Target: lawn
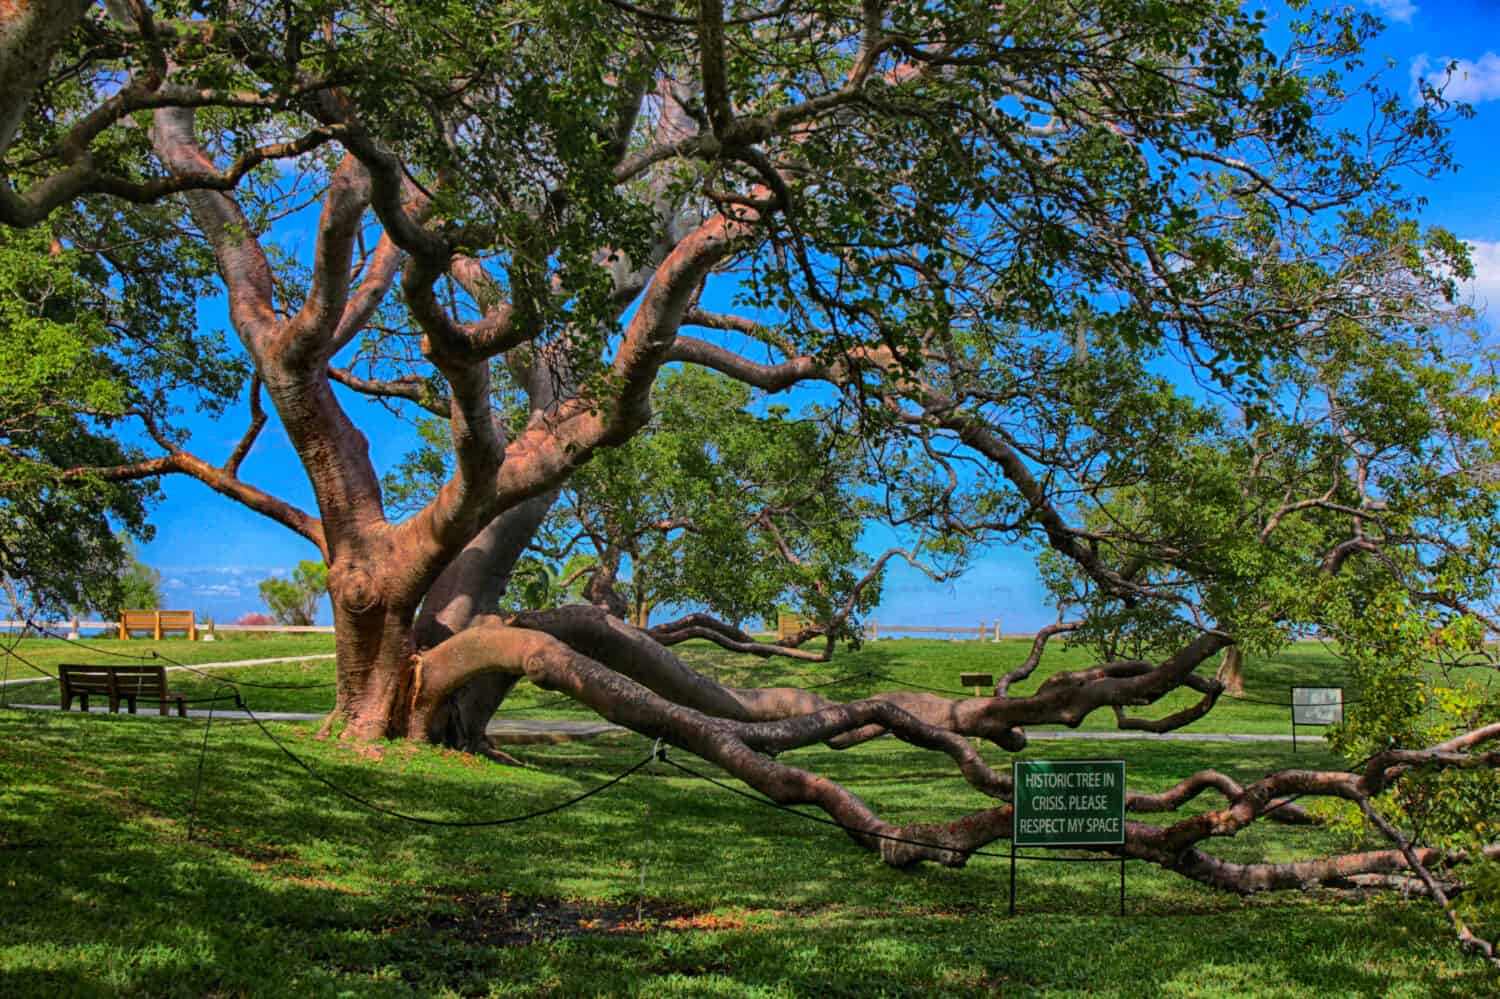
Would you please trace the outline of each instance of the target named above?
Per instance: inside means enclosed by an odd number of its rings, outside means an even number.
[[[312,780],[248,722],[216,720],[209,736],[192,840],[188,839],[204,722],[2,710],[0,723],[0,995],[354,995],[925,996],[929,995],[1470,996],[1493,993],[1500,982],[1453,947],[1439,913],[1422,901],[1326,892],[1231,898],[1135,862],[1129,868],[1129,915],[1117,916],[1117,866],[1022,863],[1018,918],[1006,917],[1008,862],[977,856],[966,869],[890,870],[834,830],[754,803],[656,763],[579,806],[518,825],[465,829],[413,824],[371,813]],[[316,724],[269,725],[320,774],[386,807],[438,820],[476,820],[518,815],[574,797],[647,757],[650,745],[635,735],[571,745],[520,748],[531,769],[504,768],[448,751],[396,744],[362,748],[315,739]],[[884,739],[841,754],[815,747],[783,756],[840,780],[898,820],[941,819],[987,804],[935,755]],[[1139,742],[1039,742],[1029,756],[1125,758],[1132,787],[1158,789],[1207,764],[1245,779],[1284,766],[1337,766],[1324,751],[1276,744]],[[880,642],[817,672],[874,670],[949,687],[956,669],[1000,669],[1007,647],[935,642]],[[1288,859],[1338,848],[1326,831],[1266,825],[1212,849],[1234,859]],[[696,648],[728,680],[753,669]],[[752,667],[763,680],[813,667]],[[272,691],[246,690],[259,707]]]
[[[728,654],[704,642],[685,643],[676,651],[696,667],[725,682],[748,686],[820,684],[845,676],[851,679],[821,689],[828,696],[844,700],[912,684],[962,694],[957,682],[961,672],[988,672],[998,676],[1023,662],[1031,643],[1014,639],[992,642],[903,639],[875,641],[856,651],[841,650],[830,663],[814,664],[781,659],[763,660]],[[1358,691],[1335,657],[1317,644],[1298,644],[1270,659],[1247,658],[1245,700],[1224,697],[1209,715],[1182,731],[1289,734],[1289,688],[1293,685],[1345,685],[1347,700],[1357,699]],[[239,637],[222,643],[89,641],[83,650],[56,640],[26,640],[16,651],[48,669],[60,661],[113,662],[103,651],[139,655],[155,647],[172,660],[196,665],[220,660],[305,655],[332,652],[332,636],[303,635],[262,638]],[[243,689],[253,707],[270,711],[327,712],[334,703],[331,660],[258,666],[225,671],[224,677],[273,686]],[[590,718],[587,709],[523,682],[502,709],[502,716]],[[1015,695],[1030,693],[1055,672],[1092,664],[1083,650],[1067,650],[1058,641],[1034,676],[1011,688]],[[207,698],[222,687],[221,679],[179,672],[172,675],[172,687],[191,698]],[[56,684],[40,683],[14,689],[7,695],[13,703],[56,703]],[[1198,695],[1187,690],[1171,693],[1157,705],[1137,712],[1154,718],[1196,702]],[[1113,714],[1102,710],[1083,721],[1083,730],[1115,730]],[[9,667],[12,676],[35,675],[14,661]],[[1216,660],[1203,670],[1212,673]]]

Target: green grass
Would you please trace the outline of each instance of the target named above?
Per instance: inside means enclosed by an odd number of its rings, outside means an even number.
[[[1128,917],[1117,917],[1114,865],[1022,864],[1019,918],[1006,918],[1007,861],[977,856],[966,869],[891,870],[836,832],[655,766],[578,807],[517,826],[468,830],[418,826],[371,814],[310,780],[248,723],[216,721],[211,732],[194,840],[185,838],[204,732],[202,723],[0,710],[0,995],[213,995],[1058,996],[1473,996],[1492,993],[1500,982],[1450,944],[1441,915],[1424,902],[1320,892],[1236,899],[1132,862]],[[516,815],[572,797],[645,757],[650,745],[635,735],[594,743],[520,749],[534,769],[503,768],[454,753],[402,744],[363,748],[316,739],[309,723],[271,727],[322,774],[389,807],[450,820]],[[898,820],[948,818],[987,803],[935,755],[884,739],[844,753],[808,748],[783,758],[828,772]],[[1133,788],[1158,789],[1207,764],[1245,779],[1279,767],[1337,765],[1327,754],[1274,744],[1195,744],[1047,742],[1031,755],[1124,757]],[[500,947],[487,942],[483,913],[508,899],[581,900],[631,907],[641,900],[693,909],[696,929],[681,933],[648,920],[635,935],[603,932]],[[1235,859],[1306,857],[1336,847],[1325,831],[1265,825],[1213,849]]]
[[[1010,639],[997,643],[905,639],[870,643],[857,651],[841,650],[831,663],[813,664],[780,659],[762,660],[732,655],[704,642],[687,643],[675,649],[689,663],[724,682],[748,686],[817,683],[852,674],[877,673],[884,677],[861,676],[823,691],[828,697],[851,699],[883,690],[901,689],[901,682],[957,692],[960,672],[989,672],[998,676],[1023,662],[1031,643]],[[1187,732],[1266,733],[1289,734],[1289,714],[1289,687],[1294,684],[1346,685],[1346,698],[1354,699],[1359,693],[1335,658],[1319,645],[1303,644],[1284,651],[1271,660],[1249,657],[1246,668],[1246,701],[1224,697],[1209,715],[1181,729]],[[313,654],[332,650],[332,636],[310,635],[235,640],[210,644],[179,641],[88,642],[92,646],[139,655],[154,647],[179,662],[202,664],[218,660]],[[585,708],[523,682],[502,709],[502,716],[537,718],[592,718]],[[223,675],[259,684],[301,685],[331,682],[335,671],[331,661],[237,668]],[[280,690],[246,687],[243,693],[255,709],[272,711],[326,712],[333,707],[332,687]],[[108,657],[51,640],[27,640],[17,651],[43,667],[53,668],[58,661],[109,661]],[[1035,675],[1011,689],[1017,695],[1030,693],[1055,672],[1089,666],[1093,661],[1082,650],[1065,650],[1060,643],[1054,646]],[[181,672],[172,674],[172,687],[191,698],[209,697],[221,687],[220,681]],[[18,703],[56,703],[56,684],[44,683],[15,688],[6,696]],[[1196,702],[1198,694],[1183,689],[1136,713],[1155,718]],[[1099,710],[1080,726],[1087,731],[1116,729],[1112,712]],[[32,675],[24,666],[11,662],[12,676]],[[1216,661],[1204,669],[1211,674]]]
[[[14,644],[14,656],[5,654],[12,646],[12,640],[0,641],[0,675],[14,681],[40,676],[28,663],[54,674],[59,663],[123,663],[158,652],[164,665],[175,663],[198,665],[218,662],[332,654],[334,650],[333,636],[320,634],[269,635],[236,635],[209,643],[177,639],[151,640],[86,639],[79,644],[52,638],[28,638]],[[328,683],[335,675],[331,659],[304,663],[286,663],[224,670],[222,676],[257,683],[290,684]],[[299,691],[261,690],[252,705],[263,710],[292,711],[329,711],[335,703],[331,687]],[[37,683],[17,684],[6,689],[6,700],[13,703],[54,704],[59,700],[56,681],[45,680]],[[171,674],[171,688],[190,698],[209,697],[223,685],[217,680],[180,671]]]

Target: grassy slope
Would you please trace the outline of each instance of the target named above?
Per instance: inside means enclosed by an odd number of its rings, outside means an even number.
[[[574,809],[519,826],[474,830],[423,827],[372,816],[312,782],[247,723],[217,722],[213,728],[194,843],[184,839],[204,726],[157,719],[0,712],[0,995],[203,995],[885,995],[1470,996],[1490,993],[1500,983],[1451,947],[1439,915],[1425,903],[1319,894],[1235,900],[1135,863],[1130,874],[1130,917],[1115,917],[1115,869],[1110,865],[1029,864],[1022,867],[1020,919],[1005,918],[1007,863],[980,856],[965,870],[890,870],[835,832],[669,772],[642,774]],[[523,751],[539,768],[522,772],[427,748],[387,746],[364,750],[314,739],[309,724],[273,727],[326,775],[391,807],[451,819],[513,815],[570,797],[644,757],[649,747],[639,738]],[[507,948],[485,946],[453,926],[473,913],[469,892],[635,902],[644,883],[646,897],[702,907],[705,930],[571,938]],[[939,759],[885,739],[845,754],[810,748],[788,758],[827,771],[899,819],[938,818],[986,804]],[[1032,750],[1040,756],[1123,756],[1134,787],[1158,788],[1207,763],[1244,778],[1285,765],[1334,765],[1325,755],[1269,744],[1062,743]],[[1308,855],[1331,847],[1323,831],[1267,827],[1216,848],[1238,859]]]

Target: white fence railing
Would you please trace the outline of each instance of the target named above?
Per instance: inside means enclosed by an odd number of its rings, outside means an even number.
[[[11,631],[21,630],[29,627],[42,629],[59,634],[68,634],[78,631],[118,631],[119,625],[118,621],[95,621],[89,620],[67,621],[30,621],[4,620],[0,623],[0,629]],[[210,629],[203,625],[198,626],[201,632],[245,633],[298,633],[335,634],[334,626],[255,625],[215,624]]]

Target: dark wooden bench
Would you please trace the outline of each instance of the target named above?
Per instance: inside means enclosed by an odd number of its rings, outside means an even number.
[[[154,640],[161,640],[166,633],[182,633],[192,640],[198,640],[194,611],[150,610],[122,610],[119,625],[119,638],[124,640],[137,633],[149,633]]]
[[[63,663],[58,666],[61,688],[60,701],[62,710],[68,711],[75,696],[79,699],[81,710],[88,711],[89,696],[101,694],[108,697],[110,712],[117,713],[122,700],[127,704],[129,713],[136,714],[138,698],[158,701],[161,715],[167,716],[169,702],[176,702],[179,717],[186,717],[185,696],[168,691],[165,666],[157,665],[92,665]]]

